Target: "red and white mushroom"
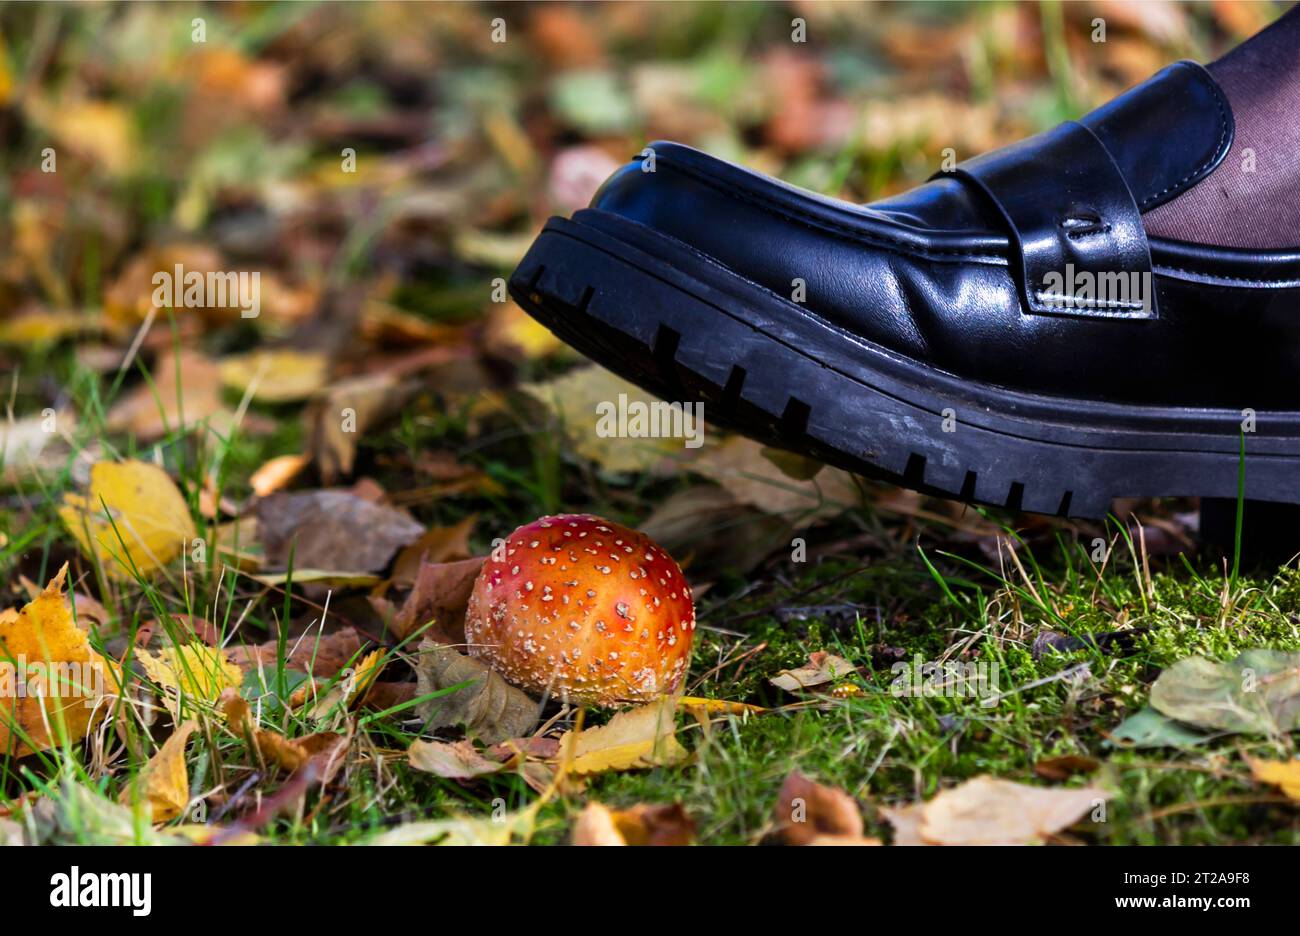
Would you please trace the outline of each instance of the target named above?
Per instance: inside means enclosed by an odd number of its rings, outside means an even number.
[[[592,515],[562,515],[542,518],[515,530],[485,561],[467,606],[466,631],[470,654],[481,659],[513,684],[536,693],[548,692],[564,701],[603,705],[645,701],[676,690],[686,672],[695,629],[694,607],[689,587],[676,562],[646,535]]]

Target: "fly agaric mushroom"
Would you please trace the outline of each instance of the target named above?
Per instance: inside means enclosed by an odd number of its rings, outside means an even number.
[[[467,606],[466,633],[470,652],[515,685],[538,694],[546,690],[564,701],[605,706],[627,701],[643,702],[676,690],[686,670],[696,625],[691,592],[676,562],[646,535],[592,515],[562,515],[542,518],[515,530],[483,564]]]

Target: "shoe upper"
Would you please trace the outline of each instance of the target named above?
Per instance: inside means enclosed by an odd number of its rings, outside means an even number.
[[[616,172],[596,195],[588,212],[611,212],[665,235],[860,338],[967,379],[1029,392],[1130,403],[1281,410],[1300,409],[1300,251],[1254,251],[1203,246],[1147,237],[1141,215],[1204,180],[1228,154],[1234,137],[1231,109],[1210,74],[1194,63],[1180,61],[1088,115],[1018,143],[971,159],[906,193],[863,206],[816,195],[671,142],[652,143],[653,161],[639,158]]]

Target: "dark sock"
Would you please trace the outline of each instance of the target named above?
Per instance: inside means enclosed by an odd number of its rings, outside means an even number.
[[[1295,6],[1276,22],[1207,67],[1229,99],[1236,125],[1234,143],[1222,162],[1205,180],[1144,216],[1144,224],[1151,235],[1209,245],[1248,248],[1277,248],[1300,247],[1300,6]]]

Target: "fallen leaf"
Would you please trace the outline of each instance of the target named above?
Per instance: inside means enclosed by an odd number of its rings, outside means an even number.
[[[435,526],[430,528],[417,540],[400,551],[393,565],[392,580],[396,585],[413,586],[417,580],[422,563],[437,564],[472,559],[473,553],[470,543],[470,536],[477,521],[477,515],[472,514],[452,526]]]
[[[477,557],[457,562],[445,563],[421,562],[412,590],[399,611],[391,619],[389,626],[396,637],[403,639],[431,622],[425,633],[443,643],[465,645],[464,620],[470,595],[485,557]]]
[[[487,315],[484,331],[484,346],[490,352],[504,358],[515,360],[537,360],[566,348],[563,342],[537,320],[525,312],[514,301],[493,305]]]
[[[366,708],[381,712],[398,707],[415,699],[417,686],[414,682],[401,682],[376,680],[370,687],[362,699],[362,705]]]
[[[1276,735],[1288,734],[1300,726],[1300,654],[1268,649],[1252,649],[1223,664],[1198,657],[1182,659],[1161,673],[1151,689],[1151,705],[1164,715],[1193,726],[1228,732],[1245,732]]]
[[[185,758],[185,749],[190,737],[198,727],[197,721],[190,720],[182,724],[170,735],[157,752],[140,771],[132,783],[122,790],[119,800],[123,805],[131,805],[139,795],[149,805],[152,823],[157,824],[167,822],[183,813],[189,802],[189,781]]]
[[[1118,747],[1137,748],[1161,747],[1190,748],[1208,741],[1214,736],[1196,731],[1164,715],[1149,706],[1128,717],[1110,733],[1109,740]]]
[[[592,847],[617,846],[626,846],[628,843],[617,827],[611,810],[597,802],[589,802],[580,813],[573,830],[573,845]]]
[[[1258,781],[1279,787],[1284,794],[1292,800],[1300,802],[1300,760],[1280,761],[1269,761],[1247,758],[1253,775]]]
[[[735,715],[760,714],[770,710],[759,706],[741,702],[689,696],[683,696],[678,699],[678,706],[685,709],[697,709],[707,714]]]
[[[706,446],[702,454],[689,464],[692,470],[718,483],[740,502],[768,513],[807,523],[832,517],[861,504],[862,496],[859,486],[852,475],[840,469],[825,467],[808,480],[797,480],[766,456],[766,449],[759,443],[741,436],[731,436],[720,444]]]
[[[675,700],[669,695],[652,703],[618,712],[603,726],[565,733],[560,740],[560,758],[571,757],[566,768],[571,775],[582,776],[610,771],[620,771],[681,764],[689,754],[676,739]]]
[[[425,701],[415,708],[429,730],[447,726],[462,726],[468,734],[488,744],[523,735],[534,725],[538,714],[538,704],[522,691],[510,685],[482,662],[433,641],[425,640],[420,645],[417,666],[417,696],[450,689],[450,693]]]
[[[855,671],[855,667],[844,659],[824,651],[816,651],[811,654],[808,663],[804,666],[783,671],[768,680],[771,684],[786,691],[794,692],[822,685],[851,674]]]
[[[632,406],[667,405],[656,397],[602,368],[594,365],[575,369],[546,383],[522,384],[521,390],[547,407],[557,422],[568,449],[611,472],[639,472],[654,468],[671,456],[681,456],[685,450],[683,438],[620,437],[617,433],[601,433],[597,431],[601,416],[598,406],[620,406],[630,414]],[[703,436],[703,424],[689,428]]]
[[[81,740],[105,713],[104,698],[118,692],[121,677],[114,663],[92,649],[86,635],[73,624],[71,609],[63,589],[67,571],[66,563],[41,593],[19,611],[0,614],[0,753],[20,757],[58,745],[62,728],[73,743]]]
[[[75,336],[97,330],[102,324],[93,317],[79,312],[59,312],[42,309],[34,309],[0,321],[0,345],[9,345],[30,348],[53,344],[68,336]]]
[[[176,695],[214,703],[226,688],[237,687],[242,683],[242,672],[238,666],[228,660],[224,652],[195,641],[184,645],[166,647],[154,654],[147,650],[139,650],[139,659],[149,679],[162,689]]]
[[[33,478],[59,471],[67,464],[71,448],[62,435],[74,429],[75,421],[71,414],[59,412],[48,413],[16,420],[8,419],[0,423],[0,483],[8,485],[19,479]]]
[[[98,462],[92,466],[88,494],[81,496],[70,492],[64,495],[64,506],[58,510],[61,520],[85,553],[97,559],[109,574],[129,580],[135,570],[146,576],[173,561],[198,535],[187,504],[167,473],[156,465],[138,461]]]
[[[361,638],[353,627],[344,627],[323,635],[318,632],[313,637],[287,640],[285,668],[308,673],[319,678],[332,677],[350,664],[361,651]],[[239,645],[228,648],[225,652],[226,659],[235,666],[245,669],[253,668],[274,669],[279,651],[278,641],[273,640],[257,645]]]
[[[310,463],[310,458],[306,455],[297,455],[291,454],[271,458],[256,469],[248,481],[254,493],[260,497],[266,497],[288,486]]]
[[[1094,773],[1100,768],[1101,764],[1097,759],[1080,755],[1064,755],[1056,757],[1041,759],[1034,764],[1034,771],[1038,776],[1051,781],[1063,781],[1080,774],[1086,775]]]
[[[104,425],[111,432],[129,432],[141,441],[152,441],[168,433],[202,421],[223,409],[216,365],[203,355],[191,350],[181,350],[177,356],[170,349],[160,354],[151,372],[152,380],[143,382],[118,400],[108,411]]]
[[[112,175],[125,175],[135,165],[138,153],[138,143],[133,115],[121,104],[107,101],[64,99],[56,101],[35,97],[28,103],[29,115],[69,149],[88,157]]]
[[[814,782],[797,771],[791,771],[783,782],[773,814],[776,835],[784,844],[799,846],[812,844],[821,836],[862,837],[864,828],[860,812],[853,798],[840,789]]]
[[[97,846],[140,845],[188,845],[188,840],[170,831],[155,830],[151,824],[140,822],[136,811],[99,794],[93,786],[65,778],[54,794],[41,798],[28,813],[36,833],[35,843],[51,845],[68,844]]]
[[[425,530],[404,511],[372,502],[345,491],[322,490],[302,493],[278,493],[257,501],[256,514],[267,567],[274,570],[286,568],[292,549],[294,566],[324,571],[377,572],[385,568],[398,550],[421,536]]]
[[[882,813],[895,829],[895,844],[954,845],[1014,844],[1035,844],[1075,823],[1109,799],[1110,794],[1098,788],[1052,789],[1029,786],[987,776],[980,776],[939,794],[929,801],[895,809],[883,809]]]
[[[657,505],[639,528],[678,560],[693,582],[707,581],[722,575],[747,573],[778,550],[789,551],[795,527],[789,521],[741,503],[728,491],[714,484],[702,483],[673,493]]]
[[[251,391],[253,399],[266,403],[284,403],[305,400],[326,385],[329,373],[329,362],[324,353],[286,349],[261,349],[250,353],[228,357],[221,360],[218,365],[220,380],[223,385],[242,394]]]
[[[470,741],[462,740],[451,743],[418,740],[413,742],[408,750],[408,762],[415,769],[449,779],[468,780],[476,777],[499,772],[506,768],[506,763],[490,760],[481,755]]]
[[[277,732],[258,729],[255,733],[255,741],[259,752],[264,759],[291,773],[295,772],[315,761],[321,768],[318,772],[318,782],[327,784],[340,765],[349,740],[347,735],[334,732],[320,732],[297,738],[289,738]]]
[[[448,846],[505,846],[517,841],[526,842],[532,836],[536,821],[535,810],[530,808],[492,818],[480,818],[460,815],[444,819],[405,824],[376,835],[362,843],[371,846],[418,845],[432,844]]]
[[[627,809],[615,810],[613,816],[615,826],[629,846],[683,846],[691,844],[695,838],[695,824],[680,803],[661,805],[637,804]]]
[[[327,692],[313,703],[306,717],[318,722],[335,715],[342,717],[355,702],[363,697],[366,691],[382,669],[384,661],[384,651],[376,649],[370,652],[352,668],[341,670]]]
[[[334,382],[325,394],[311,403],[304,417],[308,428],[308,451],[324,483],[332,484],[340,477],[352,476],[358,441],[368,431],[394,415],[421,390],[422,382],[418,378],[402,379],[392,373],[381,372]]]

